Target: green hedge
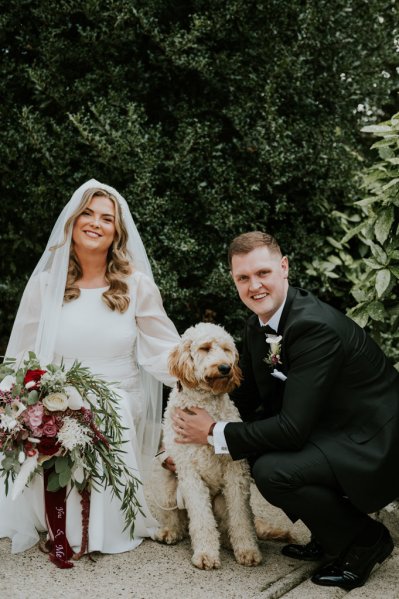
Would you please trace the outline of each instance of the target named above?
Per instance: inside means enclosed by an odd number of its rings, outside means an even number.
[[[293,263],[293,283],[318,287],[305,272],[304,262],[313,255],[323,256],[328,250],[325,238],[338,230],[331,213],[357,194],[352,175],[365,146],[359,131],[364,116],[371,123],[378,115],[375,106],[390,114],[395,96],[397,55],[394,43],[398,13],[394,2],[381,0],[329,1],[233,0],[225,1],[119,0],[9,0],[0,13],[2,122],[0,156],[2,188],[0,214],[1,339],[5,343],[23,286],[43,248],[55,218],[76,187],[91,176],[115,186],[127,199],[147,248],[169,313],[180,330],[205,317],[224,323],[234,334],[240,335],[244,310],[236,299],[226,267],[226,248],[233,235],[259,227],[275,233]]]
[[[328,277],[333,280],[337,278],[345,282],[345,293],[352,295],[351,308],[347,313],[363,327],[367,325],[373,335],[391,357],[396,361],[399,369],[399,171],[399,112],[388,121],[364,127],[363,132],[380,139],[373,144],[372,149],[379,155],[373,164],[361,172],[361,178],[363,197],[343,213],[335,213],[342,230],[340,241],[331,240],[331,253],[323,262],[315,260],[309,270],[320,276]]]

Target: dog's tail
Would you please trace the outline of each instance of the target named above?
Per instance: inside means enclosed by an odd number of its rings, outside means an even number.
[[[257,537],[261,540],[274,540],[286,542],[290,543],[295,540],[289,531],[282,528],[274,527],[262,518],[256,516],[254,520],[255,529]]]

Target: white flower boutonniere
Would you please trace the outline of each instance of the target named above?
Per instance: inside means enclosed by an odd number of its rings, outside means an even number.
[[[282,364],[281,359],[281,347],[282,335],[269,335],[266,337],[266,341],[270,346],[269,355],[264,359],[265,363],[274,368],[275,367]]]

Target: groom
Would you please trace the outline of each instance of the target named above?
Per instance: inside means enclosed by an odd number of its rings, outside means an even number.
[[[335,558],[313,575],[312,581],[318,585],[342,587],[347,590],[363,585],[375,564],[387,558],[393,550],[393,543],[387,528],[366,514],[380,509],[399,495],[398,457],[399,453],[399,375],[372,339],[350,319],[304,290],[288,286],[288,261],[272,236],[259,232],[250,232],[233,239],[229,251],[231,273],[241,300],[253,313],[246,322],[244,344],[240,365],[244,376],[242,384],[232,395],[244,421],[240,423],[215,423],[205,410],[196,409],[194,415],[179,411],[175,414],[175,429],[183,443],[212,443],[217,453],[230,453],[234,460],[246,458],[251,462],[256,486],[268,501],[284,510],[293,522],[300,518],[312,532],[312,541],[307,545],[289,545],[283,548],[283,554],[300,559],[319,559],[325,555]]]

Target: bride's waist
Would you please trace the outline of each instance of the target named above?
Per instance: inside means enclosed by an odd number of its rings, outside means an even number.
[[[139,370],[137,365],[131,355],[118,356],[110,358],[102,357],[83,356],[75,357],[63,356],[56,354],[54,360],[58,365],[62,361],[68,370],[76,360],[84,366],[89,368],[92,374],[123,389],[130,389],[139,385]]]

